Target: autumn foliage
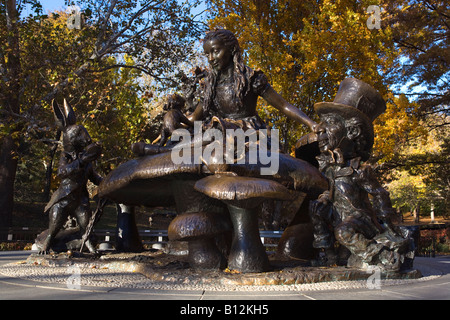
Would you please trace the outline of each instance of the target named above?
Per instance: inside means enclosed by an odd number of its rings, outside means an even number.
[[[226,28],[235,33],[242,47],[246,64],[265,73],[276,91],[315,120],[314,104],[323,101],[332,101],[342,80],[347,77],[356,77],[368,83],[380,91],[387,102],[387,111],[375,121],[375,143],[371,162],[388,185],[396,205],[411,210],[418,204],[422,212],[429,212],[431,202],[437,214],[448,215],[450,206],[449,130],[450,36],[450,12],[446,0],[413,1],[363,0],[330,0],[316,1],[292,0],[203,0],[208,12],[207,19],[200,19],[192,9],[198,1],[139,1],[122,0],[105,2],[96,0],[76,1],[83,10],[84,22],[82,29],[67,29],[68,12],[43,13],[38,0],[17,1],[8,0],[0,2],[0,206],[8,212],[12,207],[12,187],[15,181],[17,198],[50,192],[54,186],[53,160],[57,158],[59,140],[49,106],[52,99],[67,98],[94,139],[103,142],[105,152],[98,166],[105,173],[132,156],[129,149],[131,143],[141,139],[153,140],[156,136],[162,95],[179,91],[181,69],[194,68],[201,59],[201,45],[198,41],[207,29]],[[270,125],[279,129],[282,149],[291,154],[296,141],[307,132],[306,128],[290,121],[260,99],[259,114]],[[375,4],[380,10],[380,27],[369,29],[368,22],[374,15],[367,9]],[[10,219],[0,215],[0,225],[8,225]],[[53,181],[45,191],[42,181]],[[23,7],[29,5],[29,15],[23,14]],[[408,204],[401,204],[411,196]],[[418,191],[411,195],[405,191]]]
[[[442,137],[448,136],[448,101],[450,18],[450,12],[444,1],[373,1],[329,0],[319,1],[283,0],[273,1],[243,0],[239,1],[207,0],[211,14],[210,28],[224,27],[231,30],[237,35],[246,54],[247,63],[254,68],[260,68],[269,76],[273,86],[289,101],[314,118],[313,104],[322,101],[332,101],[340,82],[347,77],[356,77],[368,83],[380,91],[387,102],[387,111],[374,122],[376,138],[371,161],[386,182],[396,182],[399,188],[391,190],[396,198],[409,198],[405,193],[396,193],[396,190],[422,190],[421,210],[429,213],[431,202],[439,203],[439,214],[449,215],[450,181],[442,176],[448,176],[448,140]],[[296,140],[305,133],[302,128],[288,122],[277,114],[270,106],[262,105],[259,112],[266,121],[278,128],[286,151],[291,150]],[[374,5],[380,10],[380,28],[369,27],[372,12],[367,8]],[[432,144],[429,136],[433,129],[441,138],[434,136]],[[408,209],[412,210],[415,206],[410,201]],[[423,147],[433,145],[434,151]]]

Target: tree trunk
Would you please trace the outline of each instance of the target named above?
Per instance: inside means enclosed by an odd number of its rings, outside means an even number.
[[[414,217],[414,221],[415,223],[419,223],[420,221],[419,210],[419,206],[418,206],[414,208],[413,213]]]
[[[18,15],[15,0],[6,0],[6,22],[8,34],[6,46],[6,50],[7,54],[5,78],[6,78],[6,85],[1,88],[5,97],[2,102],[2,107],[13,114],[19,114],[20,78],[21,71],[19,46]],[[0,227],[10,227],[12,220],[12,215],[14,200],[14,183],[18,160],[17,147],[12,134],[18,128],[12,128],[9,132],[0,138]],[[5,118],[3,119],[6,126],[10,125],[14,125],[14,121]]]
[[[14,183],[17,166],[16,146],[11,136],[4,136],[0,141],[0,227],[11,227],[12,218],[14,189]]]
[[[434,205],[435,204],[431,203],[430,213],[431,223],[435,223],[434,207]]]

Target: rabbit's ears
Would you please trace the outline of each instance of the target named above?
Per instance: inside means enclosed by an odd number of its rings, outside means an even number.
[[[63,108],[60,107],[56,101],[57,100],[53,100],[52,104],[56,123],[59,128],[62,129],[66,128],[70,125],[74,125],[76,122],[76,117],[74,112],[72,108],[68,102],[64,98],[64,104]]]

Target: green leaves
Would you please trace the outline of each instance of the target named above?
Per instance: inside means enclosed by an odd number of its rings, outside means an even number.
[[[34,161],[50,164],[53,156],[48,149],[53,147],[56,130],[50,104],[54,98],[60,101],[65,98],[73,105],[78,117],[78,121],[85,125],[94,139],[103,142],[104,153],[99,163],[104,174],[133,155],[129,151],[130,144],[144,137],[150,125],[146,115],[150,113],[147,106],[152,91],[177,86],[176,81],[171,80],[179,65],[188,61],[193,54],[192,43],[198,39],[205,25],[190,18],[189,11],[197,1],[182,3],[175,0],[164,1],[152,0],[134,1],[130,0],[104,1],[95,0],[81,1],[66,1],[66,5],[79,5],[82,12],[82,28],[68,28],[67,22],[71,13],[63,12],[44,15],[38,0],[20,1],[20,6],[31,3],[36,10],[35,14],[19,19],[15,35],[7,31],[4,1],[0,3],[0,61],[3,68],[13,50],[17,59],[14,83],[2,76],[0,80],[0,97],[3,107],[6,100],[16,99],[17,107],[12,114],[2,109],[0,133],[15,136],[23,162]],[[8,36],[20,44],[13,48],[8,45]],[[40,152],[33,150],[33,157],[30,156],[31,149],[27,147],[31,141]],[[24,170],[29,166],[20,166],[20,170]],[[150,77],[153,87],[148,85]],[[8,115],[8,122],[3,121]]]
[[[386,2],[386,10],[390,13],[385,22],[392,30],[392,35],[397,48],[401,51],[401,59],[397,61],[396,67],[391,74],[402,86],[408,84],[408,91],[413,99],[421,102],[421,114],[425,116],[430,113],[449,113],[450,92],[449,88],[450,76],[450,41],[450,10],[446,0],[425,1],[405,1]]]

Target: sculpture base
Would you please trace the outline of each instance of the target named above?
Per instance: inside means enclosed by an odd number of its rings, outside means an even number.
[[[237,273],[232,270],[196,270],[189,267],[187,256],[177,256],[166,254],[160,251],[150,251],[141,253],[107,253],[99,257],[89,254],[70,257],[66,254],[61,254],[50,256],[41,256],[33,254],[27,259],[26,263],[37,268],[41,266],[52,267],[67,267],[77,265],[83,268],[119,272],[139,273],[147,278],[147,286],[156,288],[173,286],[173,289],[181,288],[185,285],[199,287],[211,287],[227,289],[231,287],[250,286],[280,286],[309,284],[323,282],[348,281],[366,280],[373,276],[373,272],[345,267],[311,267],[307,261],[282,261],[271,257],[270,262],[272,270],[267,272],[257,273]],[[416,279],[422,277],[420,271],[416,270],[401,272],[380,272],[380,279]]]

